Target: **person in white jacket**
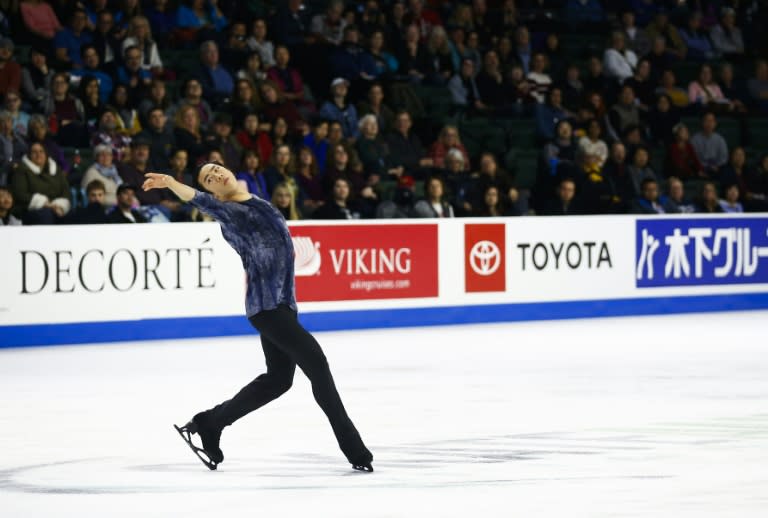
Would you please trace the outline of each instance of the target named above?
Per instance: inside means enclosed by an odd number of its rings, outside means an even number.
[[[637,66],[638,60],[637,55],[631,50],[627,48],[624,34],[617,31],[612,33],[611,43],[611,47],[605,51],[603,59],[604,70],[607,75],[617,79],[621,84],[628,78],[633,76],[635,67]]]

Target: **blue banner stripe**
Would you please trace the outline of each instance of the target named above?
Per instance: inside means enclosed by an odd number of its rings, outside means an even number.
[[[306,313],[301,315],[301,321],[310,331],[322,331],[404,327],[581,318],[768,309],[768,293],[733,294],[555,302],[371,310]],[[256,333],[244,316],[225,316],[219,317],[170,318],[123,321],[0,326],[0,347],[15,347],[93,343],[247,335]]]

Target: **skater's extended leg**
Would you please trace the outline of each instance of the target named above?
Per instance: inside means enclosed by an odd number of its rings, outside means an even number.
[[[250,319],[253,325],[274,344],[289,355],[309,378],[315,399],[328,418],[342,452],[353,465],[371,465],[372,455],[365,446],[357,430],[346,412],[337,390],[326,358],[320,346],[311,334],[304,329],[298,321],[296,314],[286,306],[280,306],[276,309],[260,313]]]

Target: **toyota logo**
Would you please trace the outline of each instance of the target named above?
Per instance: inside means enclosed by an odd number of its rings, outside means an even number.
[[[498,246],[493,241],[484,240],[476,243],[472,248],[469,255],[469,263],[475,273],[482,276],[487,276],[491,275],[497,271],[501,262],[501,253]]]

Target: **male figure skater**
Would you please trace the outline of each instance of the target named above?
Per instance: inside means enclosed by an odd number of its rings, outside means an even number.
[[[200,192],[175,180],[171,176],[148,172],[142,189],[168,188],[180,198],[212,216],[220,223],[223,237],[240,254],[247,276],[246,310],[249,321],[260,332],[267,370],[238,392],[233,398],[195,416],[183,428],[175,427],[203,463],[212,471],[224,460],[219,444],[222,429],[283,394],[291,387],[296,365],[305,373],[311,382],[314,397],[328,418],[342,452],[356,470],[372,472],[372,456],[345,410],[336,388],[325,355],[315,339],[298,321],[295,297],[293,246],[284,217],[268,202],[253,196],[239,185],[231,171],[217,163],[209,163],[200,167],[197,178],[200,185],[209,192]],[[191,435],[196,433],[201,437],[202,449],[192,444]]]

